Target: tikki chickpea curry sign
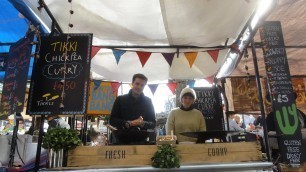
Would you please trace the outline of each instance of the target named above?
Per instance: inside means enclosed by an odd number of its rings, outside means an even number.
[[[27,110],[29,114],[83,114],[86,112],[89,83],[90,63],[90,58],[92,38],[92,34],[61,34],[63,35],[48,36],[50,35],[41,36],[41,48],[39,52],[39,57],[35,60],[31,83],[28,106]]]

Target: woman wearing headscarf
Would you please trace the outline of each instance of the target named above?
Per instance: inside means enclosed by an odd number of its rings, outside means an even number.
[[[193,105],[196,99],[196,94],[194,90],[190,88],[185,88],[181,91],[180,96],[181,106],[178,108],[173,109],[170,113],[167,120],[166,127],[166,131],[167,135],[170,135],[173,130],[173,134],[177,136],[177,138],[178,142],[182,142],[189,141],[195,142],[197,139],[195,138],[187,137],[180,134],[180,133],[185,132],[193,132],[206,131],[206,125],[204,117],[202,113],[198,110],[193,107]]]

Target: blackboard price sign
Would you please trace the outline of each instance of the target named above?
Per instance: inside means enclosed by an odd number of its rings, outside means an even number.
[[[69,39],[67,42],[67,34],[63,34],[61,35],[52,35],[54,36],[45,35],[41,36],[41,48],[39,53],[40,58],[35,60],[31,83],[27,113],[32,114],[84,114],[86,111],[88,95],[90,64],[90,58],[92,38],[92,34],[69,34]]]
[[[33,35],[29,35],[27,38],[23,38],[15,44],[10,47],[9,56],[7,60],[7,65],[5,73],[3,88],[1,102],[1,112],[0,119],[4,119],[8,116],[16,112],[19,113],[23,111],[25,94],[27,78],[29,68],[30,60],[30,56],[32,47],[31,43],[33,39]]]
[[[221,97],[219,89],[216,87],[209,87],[205,88],[194,88],[195,91],[197,96],[197,100],[195,101],[194,106],[197,109],[201,111],[204,116],[206,122],[206,126],[208,131],[217,130],[224,130],[224,121],[223,114]]]
[[[279,21],[270,21],[264,23],[262,27],[259,30],[261,39],[263,43],[263,47],[264,59],[266,67],[266,71],[272,98],[272,103],[274,115],[273,117],[275,122],[276,130],[277,134],[281,136],[278,140],[278,142],[282,155],[282,161],[289,164],[300,164],[304,158],[305,152],[303,149],[306,145],[302,146],[302,136],[300,127],[298,117],[295,100],[293,95],[293,91],[290,73],[284,43],[282,32],[281,25]]]

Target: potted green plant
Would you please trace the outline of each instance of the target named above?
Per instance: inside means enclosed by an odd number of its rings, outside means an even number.
[[[43,148],[48,150],[48,159],[49,163],[48,164],[50,168],[63,166],[62,165],[63,159],[63,153],[75,148],[82,143],[78,136],[78,132],[76,130],[63,128],[53,128],[49,130],[48,130],[43,139],[42,146]]]
[[[151,159],[152,161],[152,166],[156,168],[179,168],[180,166],[180,159],[178,154],[175,148],[171,145],[168,144],[158,145],[158,149],[155,153]]]

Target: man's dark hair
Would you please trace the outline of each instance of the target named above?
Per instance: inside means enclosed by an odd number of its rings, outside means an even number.
[[[132,83],[134,83],[135,79],[138,78],[139,78],[146,81],[147,83],[148,79],[145,75],[138,73],[139,74],[134,74],[132,79]]]
[[[231,115],[233,115],[237,113],[234,111],[227,111],[226,114],[227,118],[228,117]]]

